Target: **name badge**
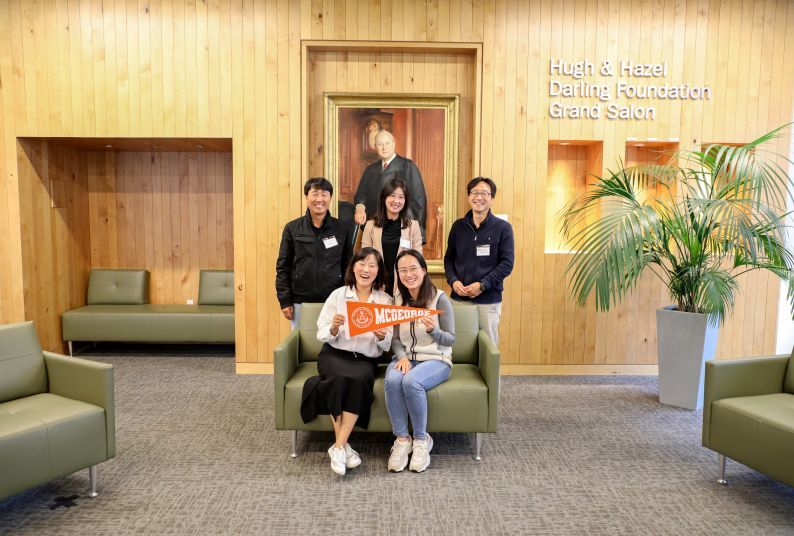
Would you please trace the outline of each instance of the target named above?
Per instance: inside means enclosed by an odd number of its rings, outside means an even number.
[[[476,248],[476,256],[480,257],[481,256],[489,256],[490,254],[490,244],[485,244],[483,245],[477,245]]]
[[[410,239],[402,238],[400,240],[400,247],[407,249],[411,249],[411,244],[412,246]]]
[[[334,235],[333,237],[328,237],[323,239],[323,243],[324,243],[326,249],[330,249],[330,248],[338,246],[338,243]]]

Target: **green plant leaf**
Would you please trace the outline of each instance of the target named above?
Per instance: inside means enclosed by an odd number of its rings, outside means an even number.
[[[789,284],[789,296],[794,316],[794,255],[787,241],[786,207],[794,192],[794,184],[786,169],[790,159],[765,148],[789,125],[784,125],[741,147],[714,144],[700,149],[680,152],[666,164],[627,166],[619,159],[617,169],[595,179],[588,189],[561,210],[561,228],[564,239],[574,249],[567,268],[572,296],[581,307],[593,296],[598,310],[608,310],[634,289],[645,270],[650,270],[664,282],[672,298],[682,310],[707,314],[711,322],[722,322],[733,306],[738,276],[750,270],[768,270]],[[643,192],[650,189],[656,193],[646,198]]]

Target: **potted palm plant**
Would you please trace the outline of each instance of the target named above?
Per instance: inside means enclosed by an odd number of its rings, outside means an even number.
[[[588,189],[562,210],[562,234],[573,251],[567,269],[571,282],[571,291],[579,306],[583,306],[593,292],[597,309],[605,312],[630,292],[646,270],[651,270],[666,286],[673,304],[657,311],[657,320],[660,402],[695,410],[703,406],[703,362],[714,357],[719,327],[734,303],[738,275],[754,270],[768,270],[788,283],[788,299],[794,299],[794,255],[786,242],[787,202],[794,191],[794,183],[787,172],[788,158],[765,149],[784,127],[779,128],[741,147],[716,144],[694,150],[679,152],[669,163],[627,166],[620,162],[618,169],[596,179]],[[644,195],[651,187],[656,195]]]

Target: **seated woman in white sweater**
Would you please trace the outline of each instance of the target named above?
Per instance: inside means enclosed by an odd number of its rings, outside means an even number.
[[[319,375],[309,378],[304,384],[302,396],[301,414],[305,423],[311,422],[319,415],[329,414],[332,421],[335,434],[335,443],[328,450],[331,461],[331,469],[336,473],[342,475],[361,464],[361,456],[348,444],[348,439],[356,423],[366,430],[370,418],[374,381],[377,370],[377,358],[390,347],[393,328],[389,327],[353,336],[349,335],[346,302],[351,301],[381,304],[392,304],[391,297],[382,290],[384,269],[381,254],[372,248],[362,248],[351,260],[345,275],[345,285],[333,291],[326,301],[317,321],[317,339],[324,343],[318,356],[317,365]]]
[[[444,292],[436,288],[427,274],[427,264],[421,253],[414,250],[406,250],[397,255],[398,293],[395,298],[396,305],[441,310],[441,315],[429,315],[395,327],[392,342],[394,357],[386,372],[385,383],[386,404],[396,439],[393,445],[387,468],[393,472],[401,472],[408,464],[408,457],[412,453],[409,470],[422,473],[429,466],[433,440],[426,432],[427,418],[427,401],[426,392],[447,380],[452,372],[451,347],[455,340],[454,319],[451,301]],[[408,431],[408,418],[413,426],[414,437],[412,441]]]

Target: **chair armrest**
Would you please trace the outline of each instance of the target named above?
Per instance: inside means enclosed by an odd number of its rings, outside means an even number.
[[[705,365],[703,427],[702,442],[705,447],[709,448],[710,430],[711,404],[720,399],[778,393],[783,392],[783,384],[789,356],[780,356],[733,360],[713,361],[707,361]]]
[[[494,433],[497,431],[498,417],[498,404],[500,384],[500,361],[501,355],[499,349],[485,331],[480,330],[478,334],[479,368],[481,374],[488,388],[488,432]]]
[[[102,407],[105,411],[108,458],[114,457],[116,452],[115,437],[115,411],[113,365],[100,363],[78,358],[72,358],[49,352],[43,351],[48,376],[49,392],[68,398],[92,404]]]
[[[284,428],[284,409],[285,387],[287,382],[296,371],[298,364],[298,354],[299,330],[295,329],[274,349],[274,382],[275,404],[275,427],[280,430]]]

